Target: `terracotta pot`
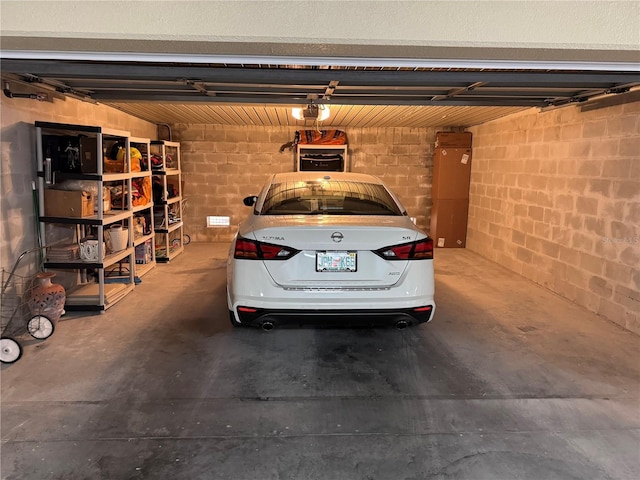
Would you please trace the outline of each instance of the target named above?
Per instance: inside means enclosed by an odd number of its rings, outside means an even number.
[[[36,282],[32,290],[29,302],[29,308],[32,315],[44,315],[52,321],[55,325],[64,312],[64,308],[66,297],[65,288],[61,285],[52,283],[52,279],[56,274],[52,272],[44,272],[36,274]]]

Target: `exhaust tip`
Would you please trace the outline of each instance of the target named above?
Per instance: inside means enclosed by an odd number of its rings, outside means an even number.
[[[396,322],[395,327],[399,330],[401,330],[407,328],[409,325],[407,321],[403,320],[400,320]]]
[[[266,321],[261,324],[261,328],[265,331],[270,331],[274,329],[274,325],[273,323],[269,321]]]

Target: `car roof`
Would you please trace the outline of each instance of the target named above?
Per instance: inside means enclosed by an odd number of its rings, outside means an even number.
[[[272,183],[279,183],[297,181],[331,180],[344,181],[350,181],[377,184],[383,184],[383,182],[377,177],[368,174],[349,172],[333,172],[310,171],[306,172],[289,172],[273,174]]]

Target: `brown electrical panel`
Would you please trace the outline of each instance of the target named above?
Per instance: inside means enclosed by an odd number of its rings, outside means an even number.
[[[432,190],[431,234],[435,247],[454,248],[464,248],[466,244],[466,235],[469,204],[469,190],[470,184],[472,152],[471,145],[472,137],[470,132],[437,132],[436,137]]]

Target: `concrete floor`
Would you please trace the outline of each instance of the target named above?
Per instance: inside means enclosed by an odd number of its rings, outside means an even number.
[[[1,367],[2,479],[169,479],[282,480],[521,479],[640,479],[640,338],[465,250],[436,250],[437,310],[433,323],[403,330],[295,328],[264,332],[258,329],[231,329],[225,299],[225,245],[193,244],[170,264],[157,266],[127,298],[102,315],[71,314],[62,320],[50,340],[25,342],[23,359],[13,365]]]

